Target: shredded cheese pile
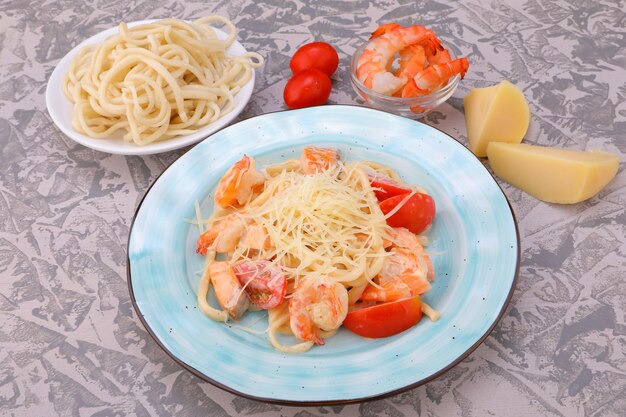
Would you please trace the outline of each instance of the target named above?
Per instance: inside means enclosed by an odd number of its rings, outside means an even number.
[[[355,164],[349,165],[339,164],[337,168],[312,175],[303,175],[297,172],[282,170],[280,174],[269,179],[264,192],[251,203],[251,210],[246,215],[258,222],[266,229],[274,248],[264,256],[282,266],[288,274],[295,279],[295,286],[301,277],[313,272],[332,275],[338,282],[354,284],[359,280],[371,280],[380,270],[385,253],[382,242],[388,228],[384,215],[380,210],[365,171]]]
[[[232,264],[259,259],[267,260],[283,269],[287,280],[286,298],[290,298],[301,281],[308,277],[325,276],[343,285],[348,293],[348,305],[354,306],[369,285],[381,288],[374,280],[392,253],[385,250],[385,242],[394,243],[393,232],[386,219],[394,213],[383,214],[367,173],[379,173],[400,181],[392,169],[367,161],[352,163],[337,162],[333,167],[314,174],[304,174],[297,159],[265,167],[266,181],[262,192],[253,194],[242,207],[235,210],[217,209],[207,221],[202,221],[200,210],[196,205],[197,224],[200,228],[204,224],[210,229],[229,216],[235,216],[235,222],[242,220],[251,227],[262,228],[271,244],[260,244],[252,250],[246,245],[239,245],[227,258]],[[309,340],[290,345],[284,344],[277,338],[280,333],[291,335],[289,303],[285,302],[268,310],[268,339],[278,351],[294,353],[303,352],[311,348],[314,342]],[[198,302],[203,312],[215,320],[225,321],[229,318],[226,313],[209,305],[207,299],[209,284],[207,269],[216,254],[213,248],[212,253],[208,253],[204,271],[198,290]],[[436,321],[440,315],[423,302],[423,313]],[[323,331],[319,329],[318,336],[325,340],[337,330]],[[398,206],[402,206],[419,189],[415,188]],[[418,256],[421,270],[428,271],[428,265]],[[239,291],[237,299],[242,296],[249,281]],[[242,330],[259,333],[239,325]]]

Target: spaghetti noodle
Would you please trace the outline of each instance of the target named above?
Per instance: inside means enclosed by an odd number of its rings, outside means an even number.
[[[166,19],[130,28],[124,23],[120,24],[118,34],[110,37],[100,44],[85,46],[71,63],[63,83],[64,93],[73,104],[72,126],[78,131],[94,138],[105,138],[120,130],[125,130],[124,141],[144,145],[181,135],[187,135],[213,122],[231,110],[234,97],[250,79],[254,68],[263,64],[263,58],[257,53],[247,53],[240,56],[233,56],[226,52],[235,40],[238,29],[228,20],[219,16],[208,16],[190,23],[176,19]],[[230,29],[226,40],[219,39],[210,24],[221,23]]]

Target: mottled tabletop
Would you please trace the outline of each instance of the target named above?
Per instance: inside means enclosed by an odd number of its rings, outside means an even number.
[[[237,24],[242,45],[265,56],[266,64],[258,71],[254,95],[239,119],[283,109],[282,91],[290,72],[287,61],[300,44],[323,39],[337,47],[341,59],[330,102],[356,103],[348,75],[349,56],[380,22],[419,23],[429,26],[468,57],[472,67],[451,99],[423,120],[467,144],[462,98],[471,88],[488,86],[507,78],[521,87],[530,104],[532,120],[525,142],[574,149],[599,148],[626,155],[626,8],[624,0],[529,0],[444,2],[406,0],[310,1],[289,0],[157,1],[4,0],[0,2],[0,414],[8,416],[116,416],[128,415],[225,416],[375,416],[626,416],[626,176],[623,171],[599,195],[576,205],[549,205],[501,182],[519,221],[522,251],[521,270],[515,294],[503,319],[482,345],[463,362],[431,383],[384,400],[344,406],[300,408],[271,405],[233,396],[193,376],[164,353],[144,330],[131,306],[126,280],[126,244],[135,208],[152,181],[187,149],[147,157],[109,155],[73,143],[52,124],[43,96],[48,77],[61,58],[80,41],[123,20],[171,17],[190,19],[212,14],[227,16]]]

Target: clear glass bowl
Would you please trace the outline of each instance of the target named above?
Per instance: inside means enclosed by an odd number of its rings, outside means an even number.
[[[355,91],[364,101],[367,106],[402,116],[414,119],[421,118],[451,97],[458,85],[461,77],[458,74],[449,80],[448,84],[441,89],[430,94],[418,97],[408,98],[395,97],[382,94],[367,88],[356,76],[357,63],[363,51],[367,46],[368,42],[365,42],[356,50],[351,59],[350,68],[351,83]],[[445,44],[443,46],[449,50],[450,55],[453,60],[457,58],[455,51]]]

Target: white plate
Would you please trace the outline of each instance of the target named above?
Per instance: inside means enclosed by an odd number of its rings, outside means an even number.
[[[113,137],[98,139],[77,132],[72,125],[73,105],[65,96],[62,89],[62,82],[72,60],[84,46],[103,42],[108,37],[119,32],[117,26],[101,32],[84,41],[74,48],[59,62],[48,81],[46,92],[46,103],[48,111],[53,121],[61,131],[71,139],[87,147],[100,151],[114,154],[137,155],[154,154],[173,150],[196,143],[227,125],[238,116],[250,99],[254,86],[255,76],[253,71],[251,78],[235,96],[232,110],[214,122],[189,135],[175,137],[164,141],[141,146],[125,142],[122,138],[122,130],[118,131]],[[239,42],[235,41],[226,52],[238,56],[247,52]],[[128,23],[130,27],[153,22],[156,20],[146,20]],[[228,35],[220,30],[214,29],[219,39],[225,39]]]

